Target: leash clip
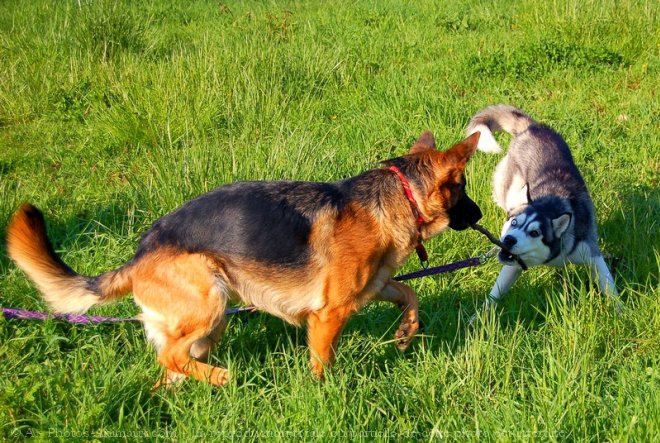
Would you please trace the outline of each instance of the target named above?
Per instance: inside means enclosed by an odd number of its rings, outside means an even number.
[[[478,256],[479,260],[481,264],[484,264],[498,253],[500,249],[497,245],[488,251]]]

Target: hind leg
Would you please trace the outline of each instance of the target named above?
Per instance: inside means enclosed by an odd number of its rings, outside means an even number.
[[[617,313],[622,313],[624,306],[619,297],[614,281],[614,279],[601,253],[596,256],[591,257],[587,261],[593,279],[597,281],[598,286],[601,292],[609,297],[613,302]]]
[[[209,354],[213,347],[218,344],[226,328],[227,324],[226,318],[223,316],[221,320],[217,326],[213,328],[210,334],[194,342],[191,348],[190,355],[198,361],[207,362],[208,360]]]
[[[155,384],[154,388],[165,386],[169,387],[179,383],[188,376],[201,381],[205,381],[218,386],[225,384],[228,379],[228,371],[223,368],[216,367],[206,364],[206,360],[211,347],[219,338],[219,336],[224,328],[225,320],[223,319],[214,327],[210,325],[207,319],[198,319],[195,321],[185,320],[179,323],[179,327],[172,327],[168,325],[161,325],[162,329],[156,333],[162,338],[158,352],[158,361],[165,369],[165,375]],[[154,329],[153,324],[149,328]]]
[[[619,297],[615,284],[614,279],[609,269],[599,248],[595,244],[591,245],[585,243],[581,243],[573,254],[569,258],[570,262],[578,264],[584,264],[588,266],[592,277],[597,283],[599,290],[613,301],[617,313],[622,313],[624,306]]]
[[[200,381],[205,381],[216,386],[223,386],[228,380],[228,372],[225,368],[217,367],[192,359],[190,354],[192,345],[202,336],[208,335],[208,330],[200,328],[184,336],[170,339],[166,344],[159,354],[158,360],[166,369],[166,375],[159,385],[168,384],[179,381],[183,376],[189,376]]]
[[[492,177],[492,195],[495,202],[502,208],[506,210],[507,209],[506,198],[506,193],[507,189],[506,182],[508,175],[508,156],[505,155],[497,164]]]
[[[196,254],[165,255],[161,252],[153,257],[143,259],[134,279],[134,294],[136,303],[144,309],[141,317],[148,337],[155,345],[158,351],[158,361],[166,370],[166,375],[155,386],[168,385],[189,376],[218,386],[227,382],[227,370],[209,365],[204,362],[193,359],[192,357],[207,358],[210,347],[209,341],[216,341],[224,329],[224,311],[228,297],[226,288],[219,281],[206,258]]]

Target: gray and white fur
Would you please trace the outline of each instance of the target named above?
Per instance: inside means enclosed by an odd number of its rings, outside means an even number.
[[[618,310],[621,306],[613,278],[603,258],[597,242],[597,232],[594,208],[584,181],[575,164],[568,146],[561,136],[552,129],[535,121],[528,115],[515,107],[500,104],[484,108],[473,117],[467,128],[467,135],[481,131],[477,149],[494,154],[502,150],[493,136],[493,132],[504,131],[513,135],[506,154],[496,167],[493,178],[493,196],[496,203],[506,211],[508,216],[502,229],[501,242],[529,266],[545,265],[560,266],[566,263],[580,263],[588,265],[601,291],[614,299]],[[501,299],[507,293],[523,270],[508,252],[500,251],[498,259],[504,265],[486,301],[486,306]]]

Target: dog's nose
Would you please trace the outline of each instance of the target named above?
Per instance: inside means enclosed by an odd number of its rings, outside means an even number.
[[[449,227],[455,230],[463,230],[482,219],[482,213],[478,205],[465,194],[459,200],[456,205],[449,209],[449,216],[450,220]]]
[[[506,235],[508,236],[505,236],[502,242],[507,248],[511,248],[512,247],[517,243],[517,239],[514,237],[510,235]]]

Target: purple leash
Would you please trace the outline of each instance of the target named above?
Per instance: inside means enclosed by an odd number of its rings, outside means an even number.
[[[22,310],[9,308],[1,308],[5,318],[10,319],[35,320],[46,320],[49,318],[53,318],[76,324],[85,324],[106,323],[119,322],[140,321],[136,318],[125,318],[107,317],[72,314],[52,314],[43,312]],[[238,307],[236,308],[230,308],[225,311],[225,315],[231,315],[243,312],[250,312],[256,309],[253,307]]]
[[[88,324],[139,321],[137,318],[124,318],[93,316],[74,314],[52,314],[43,312],[22,310],[9,308],[2,308],[3,316],[8,319],[37,320],[45,320],[49,318],[53,318],[76,324]],[[395,281],[404,281],[453,271],[469,267],[481,265],[496,252],[500,248],[493,248],[492,250],[480,256],[467,259],[440,266],[428,268],[406,274],[393,277]],[[247,307],[240,307],[230,308],[225,311],[225,315],[232,315],[243,312],[251,312],[257,309],[252,306]]]
[[[477,266],[483,264],[483,256],[467,259],[440,266],[428,268],[406,274],[393,277],[393,280],[402,281],[449,272],[468,267]]]
[[[8,319],[37,320],[45,320],[53,318],[76,324],[116,323],[120,322],[139,321],[137,318],[125,318],[107,317],[73,314],[61,314],[32,311],[7,308],[2,308],[3,316]],[[446,265],[428,268],[406,274],[393,277],[395,281],[403,281],[449,272],[468,267],[481,265],[487,257],[487,253],[481,256],[455,262]],[[242,307],[230,308],[225,311],[225,315],[231,315],[243,312],[251,312],[257,309],[251,306],[249,307]]]

